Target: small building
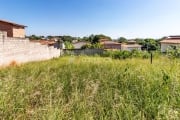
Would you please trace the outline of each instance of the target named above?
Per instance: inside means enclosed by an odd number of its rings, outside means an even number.
[[[79,42],[77,42],[73,43],[74,49],[81,49],[82,47],[83,46],[89,43],[90,42],[81,41]]]
[[[21,38],[25,38],[25,27],[27,27],[27,26],[22,25],[7,21],[1,20],[0,21],[0,31],[4,31],[7,32],[7,37],[14,37]]]
[[[137,42],[133,39],[131,39],[127,41],[127,44],[137,44]]]
[[[170,37],[166,37],[164,40],[160,41],[161,47],[161,52],[165,52],[169,49],[168,48],[172,47],[175,48],[180,47],[180,36],[168,36]]]
[[[120,51],[121,47],[121,43],[115,42],[116,41],[111,41],[103,40],[105,41],[101,41],[100,43],[104,48],[105,49],[119,49]]]
[[[121,50],[125,50],[129,51],[136,50],[141,50],[141,48],[142,46],[138,44],[122,44],[121,46]]]

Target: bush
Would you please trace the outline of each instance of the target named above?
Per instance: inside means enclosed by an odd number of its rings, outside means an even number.
[[[81,49],[100,49],[104,47],[99,43],[94,43],[96,44],[87,44],[82,46]]]
[[[169,47],[167,51],[165,52],[167,52],[167,56],[170,58],[180,58],[180,47]]]
[[[68,49],[74,49],[74,47],[72,43],[67,41],[65,43],[65,48]]]
[[[118,51],[114,52],[114,53],[112,57],[115,59],[122,59],[131,58],[132,54],[131,56],[131,52],[127,51]]]
[[[146,51],[133,50],[131,51],[106,51],[103,55],[103,57],[110,57],[116,59],[120,59],[135,58],[144,58],[145,59],[150,58],[150,53],[149,53]],[[153,56],[159,57],[158,56],[160,55],[158,53],[154,52],[153,51]]]

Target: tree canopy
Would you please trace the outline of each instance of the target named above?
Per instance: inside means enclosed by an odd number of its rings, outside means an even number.
[[[120,37],[119,39],[118,37],[118,42],[121,43],[127,43],[128,42],[126,38],[124,37]]]
[[[102,40],[112,40],[110,37],[102,34],[98,34],[100,35],[90,35],[89,38],[91,43],[94,44],[98,43]]]
[[[160,43],[158,39],[147,38],[145,39],[138,38],[134,40],[139,44],[142,45],[142,48],[149,51],[155,50],[159,50],[160,48]]]

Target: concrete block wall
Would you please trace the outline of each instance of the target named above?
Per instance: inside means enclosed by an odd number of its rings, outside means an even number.
[[[18,63],[21,63],[33,61],[45,60],[60,56],[60,49],[58,49],[53,46],[42,45],[39,43],[35,43],[31,42],[27,39],[15,38],[11,38],[7,37],[3,39],[1,35],[0,36],[0,66],[7,65],[14,61]]]
[[[104,51],[104,49],[64,49],[63,52],[63,54],[68,54],[72,55],[70,54],[75,55],[96,55],[94,54],[102,55]]]
[[[0,39],[6,38],[7,36],[7,32],[1,31],[0,32]]]
[[[25,29],[23,28],[16,27],[14,26],[12,30],[13,34],[13,37],[16,37],[25,38]]]

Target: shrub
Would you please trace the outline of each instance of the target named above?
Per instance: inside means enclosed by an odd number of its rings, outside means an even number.
[[[106,51],[103,55],[103,57],[110,57],[116,59],[120,59],[135,58],[144,58],[145,59],[150,58],[150,53],[146,51],[133,50],[131,51]],[[153,52],[153,57],[158,57],[160,55],[159,52]]]
[[[65,48],[68,49],[74,49],[74,47],[72,43],[67,41],[65,43]]]
[[[96,44],[87,44],[82,46],[81,49],[100,49],[104,47],[99,43],[94,43]]]
[[[172,46],[171,47],[170,46],[166,52],[168,57],[171,58],[180,58],[180,46],[176,47]]]

